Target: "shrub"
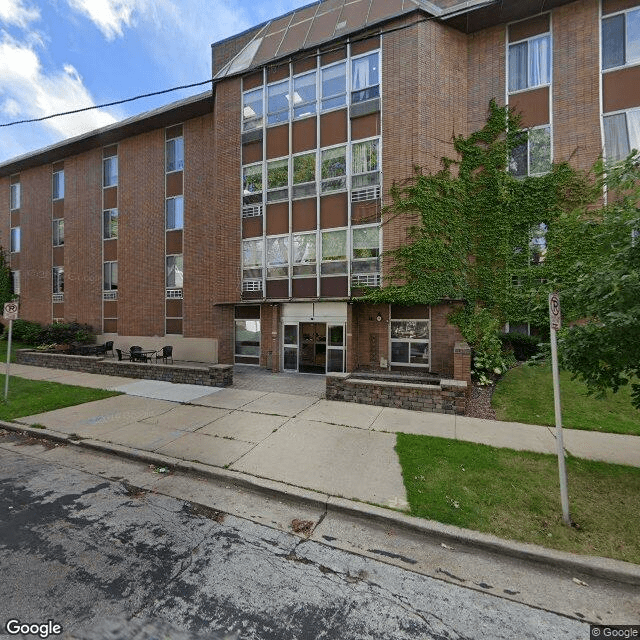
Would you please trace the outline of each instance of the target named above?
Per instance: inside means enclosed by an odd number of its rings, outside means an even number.
[[[78,343],[85,344],[91,342],[93,334],[93,329],[89,325],[73,322],[71,323],[54,323],[43,329],[40,344],[63,344]]]
[[[35,346],[41,343],[41,339],[44,329],[39,323],[20,319],[13,321],[12,338],[15,340],[31,346]],[[5,330],[5,335],[8,331],[8,326]]]
[[[512,350],[517,361],[526,361],[538,354],[539,348],[540,338],[523,334],[515,333],[501,333],[500,338],[504,349]]]

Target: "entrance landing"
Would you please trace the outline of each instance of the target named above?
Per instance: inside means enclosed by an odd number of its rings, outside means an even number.
[[[234,365],[233,380],[233,385],[228,388],[268,392],[276,392],[286,394],[312,396],[319,398],[324,398],[326,387],[325,375],[316,374],[292,373],[273,373],[266,369],[245,365]]]

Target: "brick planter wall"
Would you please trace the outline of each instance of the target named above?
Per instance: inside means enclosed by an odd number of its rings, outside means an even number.
[[[432,385],[376,380],[369,380],[354,378],[349,374],[326,374],[326,399],[350,402],[380,406],[449,414],[464,415],[466,407],[466,400],[467,382],[454,380],[441,380],[439,385]]]
[[[67,355],[63,354],[41,352],[29,350],[16,350],[16,361],[20,364],[82,372],[131,378],[157,380],[178,383],[222,387],[231,386],[233,382],[233,365],[215,365],[199,367],[171,364],[137,363],[100,357]]]

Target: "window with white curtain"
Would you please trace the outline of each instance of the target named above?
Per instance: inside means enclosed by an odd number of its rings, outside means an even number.
[[[182,136],[166,141],[166,172],[180,171],[184,169],[184,140]]]
[[[364,56],[352,59],[351,63],[352,67],[351,88],[351,102],[354,103],[365,101],[379,97],[379,52],[377,51]]]
[[[64,199],[64,171],[60,170],[53,173],[52,180],[52,200]]]
[[[112,156],[103,159],[103,186],[106,187],[114,186],[118,184],[118,156]]]
[[[181,255],[172,255],[166,256],[166,284],[167,288],[183,288],[183,256]]]
[[[316,232],[311,233],[294,234],[292,238],[293,276],[307,276],[316,274]]]
[[[176,196],[174,197],[170,197],[166,199],[166,230],[182,229],[184,222],[184,200],[183,196]]]
[[[602,18],[602,69],[608,69],[628,65],[640,64],[640,7]]]
[[[603,121],[604,126],[605,148],[606,161],[618,162],[628,156],[632,149],[640,150],[640,108],[636,108],[625,112],[604,116]]]
[[[354,227],[352,231],[352,273],[376,273],[380,271],[379,255],[380,237],[380,231],[378,225],[371,227]]]
[[[288,277],[289,253],[289,236],[281,236],[277,237],[267,237],[267,278],[284,278]]]
[[[112,291],[118,289],[118,265],[117,261],[112,261],[108,262],[105,262],[103,266],[103,291]]]
[[[20,209],[20,203],[21,197],[20,199],[21,192],[20,187],[20,183],[14,183],[16,184],[11,184],[10,189],[10,210]]]
[[[362,142],[353,143],[351,148],[352,152],[352,188],[355,189],[368,186],[375,185],[380,183],[380,162],[379,153],[380,139],[375,139]]]
[[[545,34],[509,46],[509,92],[513,92],[549,84],[551,75],[551,34]]]
[[[52,222],[52,236],[53,246],[64,246],[64,219],[54,219]]]
[[[242,257],[243,279],[261,279],[263,275],[264,257],[264,243],[263,239],[252,239],[248,240],[243,240],[242,247]]]

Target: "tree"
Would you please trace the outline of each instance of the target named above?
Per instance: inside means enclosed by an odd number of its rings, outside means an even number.
[[[6,253],[2,247],[0,247],[0,304],[3,308],[4,303],[14,300],[16,296],[13,290],[13,285],[11,272],[7,258]]]
[[[583,233],[592,237],[592,250],[589,255],[589,261],[575,261],[572,267],[574,281],[560,290],[563,305],[566,301],[570,317],[588,319],[563,331],[560,343],[564,365],[577,377],[583,380],[592,392],[616,391],[622,386],[631,383],[633,405],[640,410],[640,291],[640,209],[640,167],[637,156],[632,155],[622,164],[609,170],[606,179],[608,191],[608,204],[602,208],[596,221],[581,221]]]

